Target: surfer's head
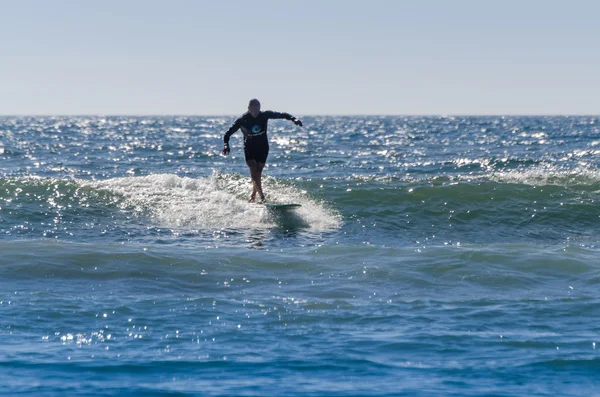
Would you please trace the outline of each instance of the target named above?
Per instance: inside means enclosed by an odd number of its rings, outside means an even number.
[[[258,99],[251,99],[249,102],[248,109],[249,113],[254,117],[257,117],[260,112],[261,105]]]

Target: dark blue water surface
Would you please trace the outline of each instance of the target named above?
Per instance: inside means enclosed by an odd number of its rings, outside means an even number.
[[[271,149],[263,185],[269,202],[302,204],[297,210],[274,212],[247,202],[251,187],[244,161],[241,134],[233,136],[231,157],[220,156],[222,136],[234,117],[0,117],[0,395],[62,396],[310,396],[567,396],[600,395],[600,258],[600,117],[304,117],[304,129],[283,121],[270,122]]]

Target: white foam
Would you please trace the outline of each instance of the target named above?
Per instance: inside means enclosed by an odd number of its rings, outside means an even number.
[[[600,184],[600,170],[584,168],[565,170],[557,169],[550,167],[539,167],[525,170],[512,170],[504,172],[499,172],[493,173],[490,177],[491,180],[504,183],[516,183],[537,186],[552,185],[569,187],[583,185],[595,185]]]
[[[250,178],[235,174],[223,174],[216,172],[210,177],[197,179],[169,174],[117,178],[99,181],[79,181],[84,185],[121,195],[124,199],[124,204],[135,211],[151,218],[156,222],[166,227],[210,229],[229,229],[272,228],[278,226],[278,219],[263,206],[246,202],[251,190]],[[278,181],[274,178],[263,178],[264,189],[270,202],[287,203],[298,203],[303,205],[294,211],[294,216],[298,218],[303,227],[318,231],[336,228],[341,225],[341,217],[338,212],[312,198],[308,193],[293,186]]]

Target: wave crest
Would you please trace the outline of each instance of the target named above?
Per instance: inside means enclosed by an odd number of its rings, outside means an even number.
[[[157,174],[145,176],[127,177],[81,183],[96,189],[105,190],[123,197],[126,205],[136,212],[148,215],[158,222],[169,227],[188,227],[214,229],[272,228],[279,225],[279,218],[262,206],[245,202],[251,187],[249,179],[237,174],[224,174],[215,172],[211,177],[197,179],[169,174]],[[334,210],[310,196],[306,192],[292,185],[288,185],[268,176],[264,181],[265,190],[270,201],[299,203],[303,206],[294,211],[297,226],[306,227],[315,231],[337,228],[341,225],[341,216]]]

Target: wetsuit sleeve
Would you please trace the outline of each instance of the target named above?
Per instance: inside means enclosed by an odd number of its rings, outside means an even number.
[[[287,113],[283,113],[271,111],[266,111],[262,113],[269,119],[277,119],[296,120],[296,118],[291,115]]]
[[[242,118],[238,118],[232,125],[226,133],[225,132],[224,139],[224,143],[227,144],[229,143],[230,136],[234,133],[239,130],[242,124]]]

